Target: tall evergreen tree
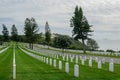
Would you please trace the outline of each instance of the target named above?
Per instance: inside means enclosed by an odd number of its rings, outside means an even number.
[[[29,44],[29,48],[33,49],[33,43],[36,42],[38,36],[37,35],[39,28],[38,30],[38,26],[34,18],[28,19],[30,18],[26,18],[25,23],[24,31],[26,32],[24,32],[27,39],[27,41]]]
[[[9,41],[9,32],[6,26],[6,25],[3,24],[2,27],[3,25],[3,32],[2,30],[3,38],[4,43],[5,42]]]
[[[48,22],[46,22],[45,27],[45,40],[49,46],[51,39],[51,32]]]
[[[70,21],[71,22],[70,26],[71,25],[72,28],[73,26],[73,31],[72,29],[74,39],[76,40],[80,40],[81,38],[83,45],[83,50],[85,54],[86,52],[85,45],[85,41],[88,37],[90,35],[89,32],[92,32],[91,27],[93,26],[89,25],[89,24],[86,18],[83,14],[83,12],[81,6],[79,9],[78,6],[76,6],[75,10],[74,15]]]
[[[17,43],[18,39],[18,32],[16,27],[15,24],[13,24],[11,30],[11,40],[16,41]]]

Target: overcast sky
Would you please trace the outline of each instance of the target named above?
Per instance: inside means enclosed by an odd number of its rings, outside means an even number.
[[[84,14],[87,18],[89,22],[89,24],[93,25],[93,27],[92,29],[94,30],[92,38],[94,38],[98,43],[100,47],[100,49],[111,49],[120,50],[120,9],[120,0],[0,0],[0,33],[1,35],[2,25],[3,24],[5,24],[9,29],[10,30],[12,24],[15,24],[19,31],[19,34],[23,34],[23,30],[24,24],[25,19],[28,18],[34,17],[36,20],[39,26],[40,30],[40,32],[44,32],[44,26],[46,21],[48,21],[49,24],[52,31],[52,32],[57,33],[70,35],[70,36],[72,35],[71,30],[72,32],[72,28],[68,26],[70,26],[70,20],[73,15],[74,9],[76,5],[80,6],[83,8]]]

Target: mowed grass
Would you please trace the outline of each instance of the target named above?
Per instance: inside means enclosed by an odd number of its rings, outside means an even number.
[[[109,64],[107,63],[102,64],[102,69],[98,69],[97,66],[97,62],[93,61],[93,67],[89,67],[88,64],[88,59],[87,61],[86,59],[85,64],[83,67],[80,62],[82,61],[79,61],[79,67],[80,65],[79,71],[80,69],[79,73],[80,71],[80,77],[76,79],[81,80],[120,80],[120,64],[115,64],[115,72],[109,72]],[[75,60],[74,58],[74,62],[71,63],[69,60],[70,68],[70,72],[68,74],[72,76],[74,75],[74,71],[73,73],[74,69]],[[62,71],[64,72],[65,70],[65,61],[62,61],[62,57],[59,57],[59,59],[57,59],[57,69],[58,67],[58,61],[61,60],[63,64],[62,68],[63,67]]]
[[[61,71],[50,66],[31,57],[22,52],[20,49],[16,48],[16,57],[17,73],[17,80],[78,80],[80,79],[76,78],[75,77],[65,73],[66,72]]]
[[[109,71],[109,63],[107,62],[103,63],[102,62],[102,66],[101,70]],[[120,75],[120,64],[114,64],[114,72]],[[98,63],[94,60],[92,60],[92,67],[90,68],[94,68],[98,69]],[[31,53],[35,54],[39,56],[45,56],[40,54],[41,53],[31,51],[25,48],[22,48],[25,50]],[[89,63],[89,59],[86,59],[85,62],[84,66],[88,67],[89,69],[88,65]],[[61,57],[59,54],[59,59],[57,59],[62,61],[64,62],[66,61],[63,61],[62,55]],[[80,63],[78,63],[81,67],[82,64],[80,59],[80,57],[78,61]],[[75,64],[76,60],[75,58],[74,58],[72,63]],[[69,61],[67,62],[71,63],[70,58],[69,56]],[[44,54],[46,54],[45,52]],[[65,58],[66,60],[66,57]]]
[[[13,53],[13,49],[11,46],[8,50],[0,54],[0,80],[11,80],[12,78],[12,65]]]

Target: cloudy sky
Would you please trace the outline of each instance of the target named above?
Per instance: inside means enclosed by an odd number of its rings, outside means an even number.
[[[23,30],[25,18],[27,18],[34,17],[36,20],[39,26],[40,30],[40,32],[44,32],[44,26],[46,21],[48,21],[51,29],[54,33],[66,34],[71,36],[73,34],[71,33],[72,29],[68,26],[70,26],[70,22],[69,21],[73,15],[74,9],[76,5],[80,6],[83,8],[84,14],[87,18],[90,24],[94,26],[93,27],[92,29],[94,30],[92,38],[94,38],[98,43],[100,47],[100,49],[111,49],[120,50],[120,25],[119,27],[120,23],[120,0],[0,0],[0,33],[1,35],[2,28],[2,24],[6,24],[6,25],[10,31],[10,29],[12,24],[16,24],[17,27],[19,31],[19,34],[23,34]]]

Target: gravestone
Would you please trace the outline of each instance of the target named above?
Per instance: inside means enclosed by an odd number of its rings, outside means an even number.
[[[52,59],[50,57],[50,64],[52,67]]]
[[[69,73],[69,63],[67,61],[65,64],[65,72]]]
[[[79,56],[80,60],[82,59],[82,56]]]
[[[98,57],[95,57],[95,61],[98,62]]]
[[[75,77],[79,77],[79,66],[80,65],[76,64],[74,66],[74,75]]]
[[[92,67],[92,57],[90,57],[89,62],[89,66]]]
[[[44,62],[46,62],[46,57],[44,57]]]
[[[70,60],[69,59],[69,56],[67,54],[66,61]]]
[[[105,58],[103,58],[102,61],[103,65],[105,62]]]
[[[59,69],[62,70],[62,61],[59,61]]]
[[[76,63],[78,63],[78,55],[76,55]]]
[[[62,56],[63,60],[65,60],[65,56],[64,55]]]
[[[102,68],[102,64],[100,60],[98,62],[98,69],[101,69]]]
[[[71,56],[70,58],[71,62],[73,62],[74,56]]]
[[[15,80],[16,78],[16,64],[13,64],[13,79]]]
[[[52,66],[56,67],[56,59],[54,59],[53,63],[54,61],[54,65]]]
[[[84,63],[85,59],[83,57],[81,61],[82,65],[84,65]]]
[[[48,65],[48,58],[46,58],[46,62]]]
[[[109,64],[109,71],[114,72],[114,65],[113,60],[112,58]]]

